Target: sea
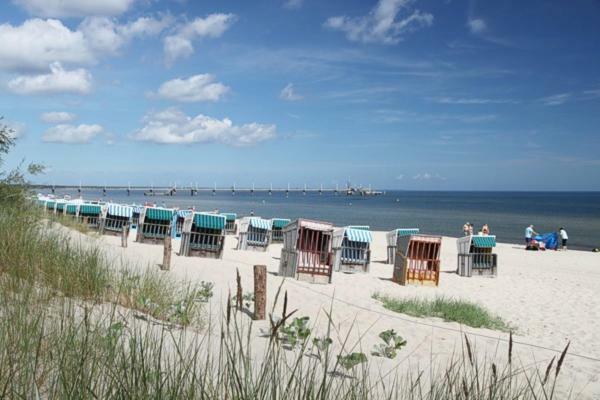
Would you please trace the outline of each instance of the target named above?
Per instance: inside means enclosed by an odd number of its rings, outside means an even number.
[[[252,214],[266,218],[305,218],[330,222],[337,226],[356,225],[368,225],[373,230],[387,231],[397,228],[420,228],[421,233],[458,237],[462,235],[462,228],[466,221],[472,223],[476,232],[486,223],[499,242],[524,244],[524,231],[529,224],[533,224],[537,233],[555,232],[563,226],[569,234],[569,248],[588,250],[600,247],[600,192],[519,192],[417,191],[385,191],[383,195],[365,196],[311,192],[274,192],[270,194],[263,192],[202,192],[191,197],[189,190],[180,190],[172,196],[146,196],[140,191],[132,191],[128,197],[126,190],[96,191],[83,189],[82,194],[83,199],[109,201],[126,204],[140,204],[153,203],[159,206],[186,208],[194,207],[198,211],[234,212],[241,216]],[[56,196],[70,195],[73,199],[79,196],[76,190],[56,190]]]

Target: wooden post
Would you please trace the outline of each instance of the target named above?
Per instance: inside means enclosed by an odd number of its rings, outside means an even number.
[[[127,248],[128,244],[128,238],[129,228],[127,224],[124,224],[122,228],[121,237],[121,244],[123,248]]]
[[[238,310],[242,310],[243,304],[243,298],[242,300],[243,294],[241,282],[241,277],[237,268],[236,270],[236,280],[237,284],[236,299],[236,305]]]
[[[266,265],[254,265],[254,320],[264,320],[266,316]]]
[[[88,217],[85,217],[84,215],[83,219],[83,223],[86,227],[88,224]]]
[[[162,270],[170,270],[171,255],[172,247],[171,237],[172,236],[168,235],[164,237],[164,246],[163,263],[161,267]]]

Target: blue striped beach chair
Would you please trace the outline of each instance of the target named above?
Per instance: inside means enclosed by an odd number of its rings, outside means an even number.
[[[80,222],[86,226],[91,229],[99,229],[102,210],[102,205],[98,204],[83,203],[79,205],[77,212],[77,218]]]
[[[171,209],[156,207],[144,207],[140,212],[140,213],[136,236],[136,241],[140,243],[152,243],[154,244],[163,242],[166,237],[172,235],[172,230],[173,220],[176,213],[175,209]]]
[[[252,216],[254,217],[246,217],[242,218],[239,225],[238,243],[237,250],[247,250],[266,251],[270,242],[271,228],[272,230],[271,221],[258,217]]]
[[[291,222],[290,219],[278,218],[274,218],[270,220],[272,224],[271,241],[274,243],[283,243],[283,228]]]
[[[237,223],[236,225],[237,214],[235,213],[222,213],[220,214],[226,217],[226,221],[225,232],[228,234],[236,234],[237,232]]]
[[[175,223],[175,237],[181,237],[182,233],[183,225],[186,217],[194,213],[194,211],[192,210],[186,209],[188,210],[177,210],[175,218],[176,218]]]
[[[225,239],[225,231],[226,217],[222,215],[212,213],[192,212],[186,216],[182,228],[181,241],[179,254],[185,256],[194,256],[214,258],[222,258]]]
[[[466,277],[470,277],[474,274],[478,275],[497,276],[497,254],[493,253],[493,249],[496,245],[496,237],[493,235],[473,235],[471,236],[465,236],[457,239],[457,248],[458,252],[457,261],[457,274]]]
[[[102,234],[113,235],[117,236],[122,234],[123,229],[129,230],[133,213],[133,206],[110,203],[103,207],[100,231]]]
[[[355,273],[356,272],[361,272],[365,273],[369,272],[370,262],[370,253],[371,255],[370,245],[372,241],[372,235],[368,226],[347,226],[349,227],[338,228],[333,231],[333,243],[332,247],[333,253],[333,267],[334,271]]]

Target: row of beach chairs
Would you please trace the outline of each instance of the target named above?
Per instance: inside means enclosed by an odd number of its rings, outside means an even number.
[[[181,237],[180,255],[222,258],[226,234],[238,234],[237,250],[266,251],[270,243],[283,242],[279,270],[279,275],[316,283],[330,283],[333,271],[352,273],[368,273],[370,269],[372,235],[368,226],[349,226],[335,229],[331,223],[301,219],[292,222],[288,219],[264,219],[256,216],[244,217],[238,220],[236,214],[230,213],[221,214],[154,207],[72,201],[44,198],[38,198],[38,204],[48,212],[70,216],[93,229],[97,229],[103,234],[121,235],[125,229],[136,228],[136,241],[142,243],[162,243],[167,236]],[[439,236],[422,235],[417,228],[396,229],[387,233],[387,263],[394,265],[392,280],[402,285],[413,284],[438,285],[440,276],[440,256],[442,240]],[[497,272],[497,255],[492,252],[496,244],[495,236],[464,236],[457,240],[458,251],[457,272],[460,276],[485,275],[495,276]]]

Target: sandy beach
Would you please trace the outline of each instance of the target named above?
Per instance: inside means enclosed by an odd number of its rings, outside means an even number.
[[[309,316],[313,329],[317,332],[324,330],[327,323],[324,312],[333,309],[332,317],[338,336],[334,341],[341,341],[349,331],[352,342],[357,343],[360,336],[361,350],[368,354],[375,343],[379,342],[378,332],[393,328],[409,342],[395,360],[372,358],[380,374],[424,370],[440,365],[462,350],[465,332],[480,358],[502,362],[507,359],[508,333],[467,327],[433,318],[415,318],[386,310],[372,295],[378,293],[399,297],[435,298],[440,296],[467,300],[480,304],[506,321],[514,328],[514,353],[519,365],[543,369],[571,341],[560,385],[562,392],[571,391],[574,398],[594,399],[600,394],[600,310],[598,254],[576,251],[525,252],[522,245],[500,244],[495,248],[499,258],[498,276],[494,278],[482,277],[463,278],[455,274],[457,252],[455,238],[444,237],[442,248],[442,272],[439,287],[401,286],[391,281],[393,266],[385,264],[386,246],[385,232],[373,232],[371,272],[367,274],[347,274],[334,272],[332,285],[309,284],[290,279],[283,281],[283,289],[288,292],[289,309],[298,309],[296,316]],[[240,273],[244,290],[253,291],[253,264],[267,265],[267,308],[269,312],[282,279],[277,275],[282,244],[271,244],[267,252],[235,251],[237,237],[227,236],[223,258],[219,260],[177,255],[180,240],[174,239],[171,270],[165,273],[177,278],[214,282],[214,295],[208,308],[214,317],[220,317],[229,291],[235,292],[236,268]],[[109,255],[142,268],[156,268],[162,262],[163,246],[135,243],[132,231],[127,249],[120,248],[120,237],[102,236],[99,242]],[[253,340],[259,350],[265,342],[258,331],[268,327],[267,321],[257,321]],[[73,232],[73,236],[86,241],[90,238]]]

